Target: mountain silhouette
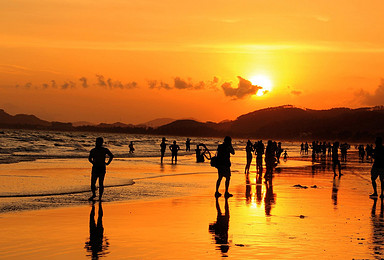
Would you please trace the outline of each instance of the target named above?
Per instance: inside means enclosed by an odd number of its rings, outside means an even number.
[[[325,110],[317,110],[300,108],[289,105],[274,107],[257,110],[240,116],[234,120],[230,121],[226,120],[219,123],[211,122],[200,122],[189,119],[177,120],[161,126],[154,128],[142,125],[132,125],[119,122],[112,124],[102,123],[98,125],[79,126],[75,126],[71,123],[51,122],[45,121],[38,118],[36,116],[20,114],[13,116],[0,109],[0,126],[10,128],[42,129],[51,130],[108,132],[164,135],[221,137],[227,135],[240,138],[274,139],[283,140],[333,140],[372,141],[377,136],[384,136],[384,106],[360,108],[355,109],[345,108],[336,108]]]
[[[19,114],[13,116],[7,113],[2,109],[0,109],[0,124],[3,125],[8,125],[10,126],[15,125],[19,125],[40,126],[50,126],[51,124],[50,122],[42,120],[37,117],[33,115]]]

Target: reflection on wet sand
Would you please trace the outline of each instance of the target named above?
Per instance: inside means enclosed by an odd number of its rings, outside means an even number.
[[[338,192],[340,184],[341,175],[339,175],[339,177],[334,176],[333,180],[332,191],[332,197],[333,203],[335,207],[335,209],[337,208],[338,198]]]
[[[272,178],[269,178],[271,179],[265,181],[265,186],[266,190],[264,199],[265,209],[265,215],[267,216],[271,216],[271,213],[272,207],[276,202],[276,195],[277,194],[273,193],[273,189]]]
[[[99,202],[99,208],[98,212],[97,225],[95,219],[95,201],[93,201],[89,221],[89,240],[85,244],[85,248],[89,254],[87,255],[93,259],[97,259],[106,255],[109,254],[108,250],[109,244],[108,239],[104,235],[104,231],[102,219],[103,219],[103,215],[102,202]]]
[[[215,242],[218,246],[217,245],[217,249],[221,251],[223,256],[226,256],[230,246],[228,240],[229,221],[230,215],[229,211],[228,198],[225,198],[225,210],[224,214],[222,214],[218,198],[216,198],[216,202],[217,216],[216,222],[209,224],[209,232],[213,234]]]
[[[245,182],[245,194],[246,204],[249,205],[255,204],[254,203],[256,199],[256,205],[260,206],[263,200],[262,186],[262,175],[258,174],[256,174],[255,186],[250,180],[250,174],[246,174],[245,177],[246,177]],[[265,209],[265,215],[267,216],[271,216],[271,214],[272,206],[275,205],[276,201],[276,195],[273,191],[273,187],[272,178],[270,178],[264,181],[265,187],[264,203]],[[252,190],[253,185],[254,186],[256,190]]]
[[[371,212],[372,235],[372,253],[375,259],[383,259],[384,253],[384,217],[383,198],[380,199],[380,214],[376,216],[376,207],[378,198],[377,200],[375,197]]]

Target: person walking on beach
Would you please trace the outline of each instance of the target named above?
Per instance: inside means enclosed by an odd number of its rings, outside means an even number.
[[[90,152],[88,160],[92,165],[91,182],[91,186],[92,196],[88,200],[93,200],[96,196],[96,182],[99,178],[99,200],[101,200],[103,194],[104,188],[104,180],[106,172],[106,166],[110,164],[115,156],[107,148],[103,147],[103,138],[101,137],[96,138],[96,143],[95,147]],[[107,154],[109,158],[107,162],[105,162]]]
[[[166,149],[167,146],[166,141],[167,141],[165,137],[164,138],[163,136],[162,141],[160,145],[161,149],[161,164],[163,163],[163,159]]]
[[[180,149],[179,145],[176,144],[176,141],[173,141],[173,144],[169,146],[169,147],[171,151],[172,158],[171,161],[173,165],[173,163],[175,159],[175,164],[177,164],[177,154]]]
[[[377,137],[375,143],[376,146],[373,152],[373,156],[374,162],[371,169],[371,176],[372,186],[374,191],[375,192],[369,196],[376,199],[378,195],[377,192],[377,187],[376,180],[379,176],[381,184],[381,193],[380,197],[383,198],[384,182],[384,151],[383,142],[381,137]]]
[[[341,173],[341,166],[338,153],[339,146],[339,142],[335,142],[333,145],[332,150],[332,169],[333,167],[334,177],[336,177],[337,176],[336,171],[336,167],[338,167],[339,175],[339,176],[343,175]]]
[[[131,141],[129,145],[129,153],[134,153],[134,149],[135,150],[133,142]]]
[[[253,157],[253,152],[254,150],[252,142],[249,140],[247,141],[246,150],[246,161],[247,159],[245,170],[245,174],[249,174],[249,171],[250,167]]]
[[[221,182],[222,178],[224,177],[226,178],[225,185],[225,198],[228,198],[234,196],[228,192],[229,187],[231,174],[230,168],[231,166],[230,158],[230,154],[234,155],[236,153],[235,152],[232,145],[232,141],[231,137],[227,136],[226,136],[223,143],[219,145],[218,144],[217,153],[217,160],[218,178],[216,184],[216,189],[215,196],[216,198],[221,196],[221,193],[219,193],[219,189]]]

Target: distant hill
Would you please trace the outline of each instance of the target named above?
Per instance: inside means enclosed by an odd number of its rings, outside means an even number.
[[[152,125],[158,125],[158,127],[151,127],[144,125],[134,125],[118,122],[111,124],[102,123],[98,125],[84,125],[76,126],[71,123],[51,122],[42,120],[32,115],[21,114],[13,116],[0,109],[0,127],[73,131],[86,131],[166,135],[193,136],[215,136],[222,137],[226,135],[241,138],[287,140],[329,140],[372,141],[377,135],[384,136],[384,106],[353,109],[347,108],[337,108],[326,110],[316,110],[299,108],[289,105],[257,110],[240,116],[234,120],[230,121],[226,120],[219,123],[211,122],[200,122],[190,119],[176,120],[166,124],[160,124],[173,119],[166,118],[154,120]]]
[[[283,139],[350,139],[358,140],[363,139],[371,139],[378,135],[384,135],[384,107],[379,107],[354,109],[344,108],[337,108],[326,110],[319,110],[303,109],[292,106],[282,106],[258,110],[241,116],[234,121],[221,124],[218,127],[235,136]]]
[[[2,109],[0,109],[0,125],[9,125],[7,126],[17,125],[22,126],[20,125],[37,126],[50,126],[51,124],[50,122],[42,120],[33,115],[21,114],[17,114],[13,116],[7,113]]]
[[[168,135],[191,136],[217,136],[220,131],[216,128],[216,124],[212,123],[206,123],[198,122],[194,120],[177,120],[169,124],[158,127],[154,132],[157,134]]]
[[[97,124],[85,121],[75,121],[77,122],[73,122],[72,124],[74,127],[83,126],[93,126]]]
[[[159,118],[143,123],[142,123],[137,126],[143,126],[155,128],[171,123],[175,121],[176,121],[176,119],[168,118]]]

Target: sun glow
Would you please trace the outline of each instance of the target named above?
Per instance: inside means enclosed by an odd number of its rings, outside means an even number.
[[[259,89],[256,95],[258,96],[262,96],[271,91],[272,91],[273,84],[271,80],[267,76],[263,75],[255,75],[257,76],[253,76],[248,80],[254,85],[256,85],[262,87],[262,89]]]

